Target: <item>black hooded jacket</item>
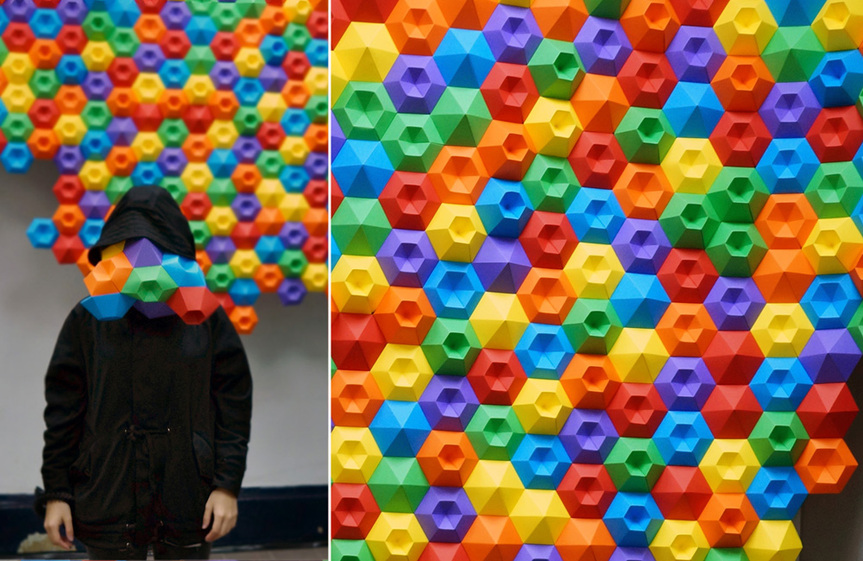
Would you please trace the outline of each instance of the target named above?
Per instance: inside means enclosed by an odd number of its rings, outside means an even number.
[[[245,352],[233,325],[221,307],[201,325],[188,325],[175,315],[150,320],[133,308],[121,320],[99,321],[79,303],[65,320],[47,371],[44,445],[42,473],[45,492],[40,500],[61,499],[71,503],[76,536],[91,547],[110,548],[144,544],[158,537],[179,545],[200,543],[208,531],[201,528],[205,503],[214,488],[224,488],[238,495],[245,469],[250,427],[252,382]],[[106,223],[100,238],[89,254],[91,263],[98,263],[103,248],[123,240],[145,237],[168,253],[195,258],[195,246],[188,224],[168,191],[158,187],[134,187],[121,199]]]

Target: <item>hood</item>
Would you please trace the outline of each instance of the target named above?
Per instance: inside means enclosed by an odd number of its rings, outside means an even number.
[[[120,200],[104,225],[99,239],[89,251],[88,257],[91,264],[95,265],[100,261],[102,249],[125,240],[136,238],[147,238],[164,252],[174,254],[194,260],[196,256],[194,239],[187,220],[176,202],[168,191],[159,186],[138,186],[130,189]]]

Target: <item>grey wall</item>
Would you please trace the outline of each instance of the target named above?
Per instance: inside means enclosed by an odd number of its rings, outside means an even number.
[[[841,494],[833,495],[810,495],[804,504],[801,514],[801,537],[804,547],[799,561],[858,561],[863,559],[863,472],[863,467],[858,467]],[[857,460],[863,465],[863,420],[859,414],[846,435],[846,442]],[[863,367],[858,366],[847,383],[858,405],[863,405]]]
[[[50,251],[32,249],[25,232],[32,218],[51,216],[58,205],[51,191],[56,175],[51,164],[38,162],[26,176],[11,175],[0,170],[0,448],[3,460],[0,464],[0,493],[30,493],[40,481],[43,375],[61,324],[71,308],[86,294],[81,274],[75,266],[59,266]],[[283,308],[275,295],[263,295],[257,306],[260,322],[254,334],[243,338],[252,368],[255,386],[253,422],[246,486],[283,486],[327,483],[328,395],[327,326],[326,296],[311,293],[300,306]]]

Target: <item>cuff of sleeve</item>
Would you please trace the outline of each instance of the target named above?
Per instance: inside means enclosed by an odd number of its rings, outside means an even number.
[[[35,489],[34,510],[40,518],[44,518],[48,501],[58,500],[66,502],[71,505],[74,504],[74,498],[71,493],[62,491],[45,491],[38,487]]]

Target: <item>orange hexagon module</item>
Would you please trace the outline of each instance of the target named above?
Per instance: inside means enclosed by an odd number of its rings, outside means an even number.
[[[479,197],[488,179],[488,174],[478,149],[471,147],[444,146],[433,163],[428,174],[432,184],[442,203],[467,204],[475,204]]]
[[[718,493],[711,496],[699,517],[698,521],[711,547],[728,548],[738,548],[743,546],[757,526],[759,518],[746,495],[742,493]]]
[[[496,178],[514,181],[520,181],[526,173],[536,154],[530,148],[524,133],[524,125],[520,124],[497,120],[493,120],[480,141],[477,150],[489,175]]]
[[[576,298],[575,291],[566,275],[560,269],[548,269],[536,267],[530,270],[518,291],[518,298],[530,322],[535,323],[542,323],[558,325],[562,324],[575,302]]]
[[[660,166],[651,164],[628,163],[613,189],[618,202],[627,218],[658,220],[673,195],[673,190]]]
[[[671,356],[703,356],[718,330],[704,305],[692,303],[673,302],[657,324],[656,331]]]
[[[664,53],[674,37],[680,25],[677,15],[668,0],[633,0],[626,9],[621,18],[621,24],[634,49],[641,51]]]
[[[462,543],[471,561],[483,561],[490,559],[512,560],[517,555],[523,544],[514,524],[508,516],[478,515],[463,539]]]
[[[416,457],[430,485],[462,487],[476,465],[478,458],[466,434],[462,432],[451,432],[432,429]]]
[[[436,315],[424,291],[420,288],[391,286],[387,290],[374,312],[374,316],[387,342],[412,345],[420,345],[434,322]]]
[[[798,249],[802,247],[814,227],[818,217],[804,194],[776,194],[770,196],[756,219],[755,224],[764,241],[769,249]]]
[[[833,439],[811,439],[795,465],[795,469],[809,492],[815,494],[840,493],[845,486],[858,464],[844,440],[837,438]]]
[[[348,426],[367,427],[376,414],[383,401],[383,396],[372,374],[368,371],[336,370],[331,381],[331,415],[334,424],[341,426]]]
[[[405,54],[430,56],[434,53],[447,31],[447,24],[443,9],[436,0],[400,0],[386,19],[386,26],[398,52]]]
[[[586,74],[581,84],[572,98],[573,107],[580,123],[585,131],[613,133],[625,115],[629,107],[629,103],[617,78],[595,74]]]
[[[798,249],[774,249],[767,252],[752,277],[762,295],[768,303],[794,303],[799,302],[814,279],[815,272],[802,250]]]
[[[574,407],[578,408],[601,409],[607,408],[620,385],[620,378],[610,358],[606,355],[575,354],[560,379],[561,384]]]
[[[582,519],[570,518],[566,523],[563,530],[555,542],[555,547],[563,559],[574,561],[592,561],[602,559],[609,559],[616,549],[616,544],[609,531],[601,519]]]
[[[758,56],[728,56],[722,64],[713,79],[712,84],[713,89],[726,111],[743,111],[754,112],[758,110],[772,89],[774,82],[771,74],[765,63]]]

